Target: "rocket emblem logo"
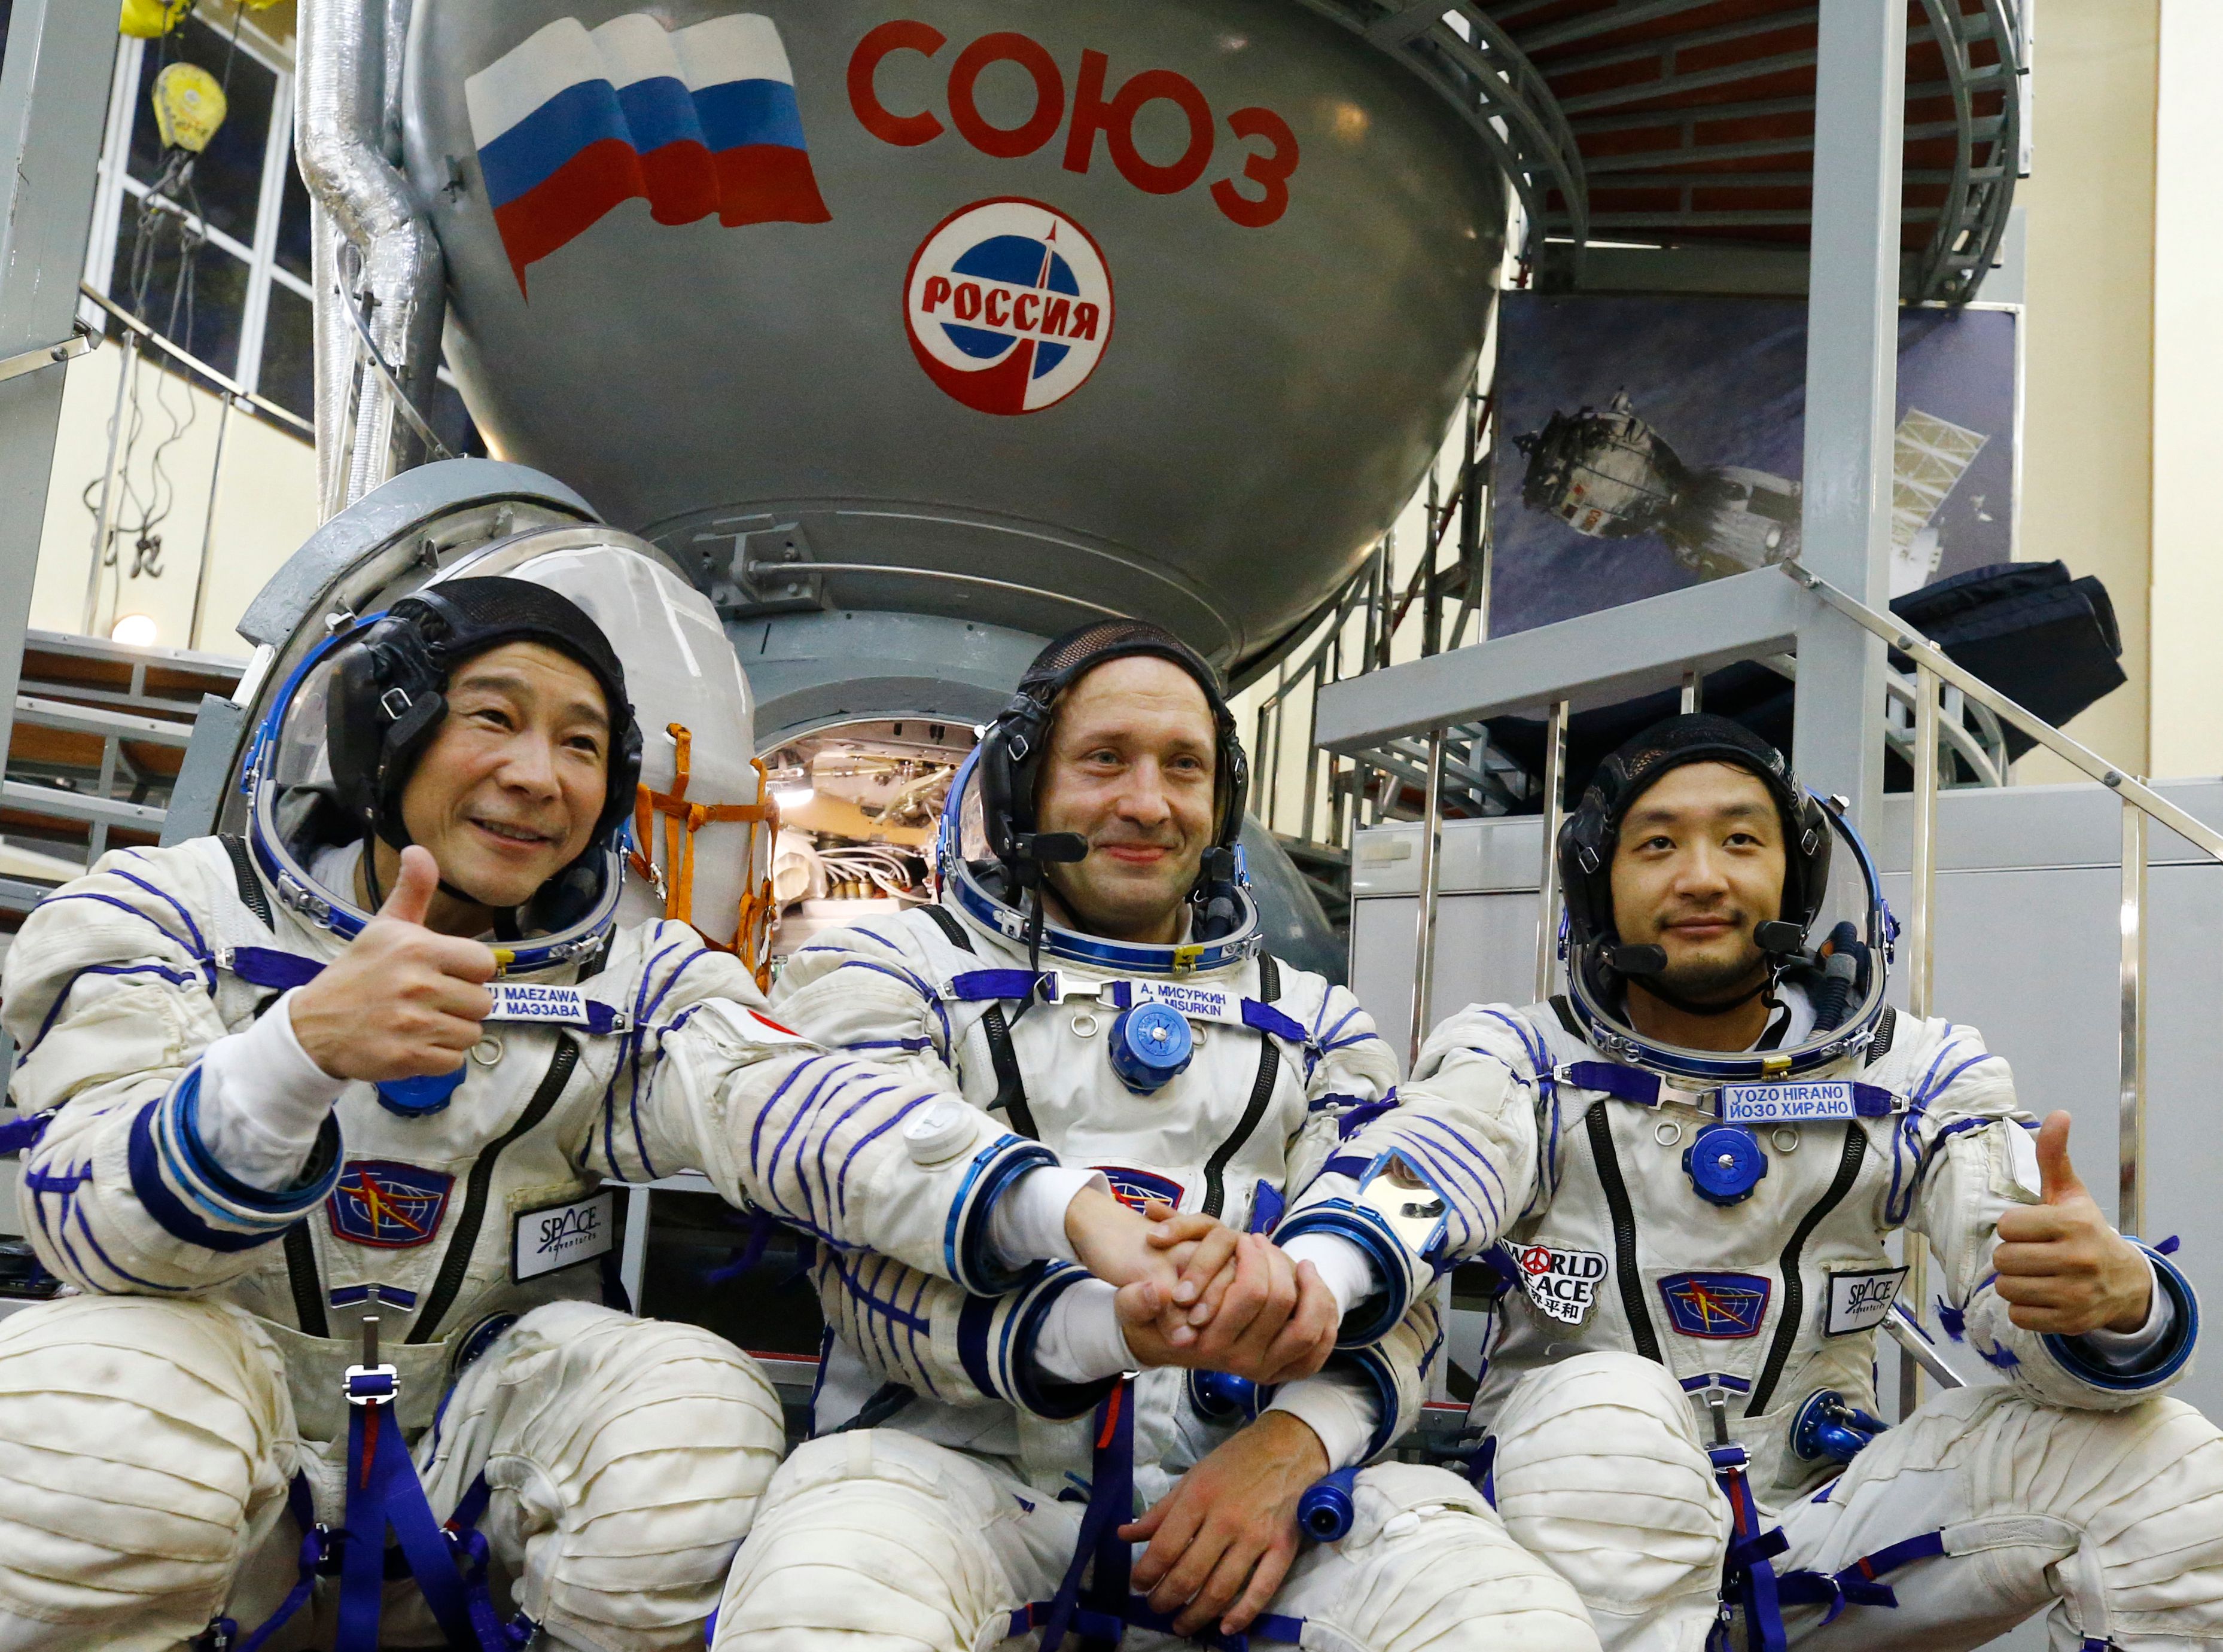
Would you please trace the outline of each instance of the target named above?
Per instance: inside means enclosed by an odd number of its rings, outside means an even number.
[[[394,1161],[356,1160],[345,1164],[340,1180],[326,1205],[333,1235],[356,1244],[384,1248],[406,1248],[427,1244],[438,1232],[452,1186],[453,1177]]]
[[[1024,198],[980,201],[959,210],[930,232],[914,256],[906,279],[905,321],[908,336],[922,367],[938,386],[965,405],[987,414],[1014,415],[1041,411],[1067,398],[1091,376],[1108,344],[1114,316],[1111,279],[1100,249],[1085,229],[1057,210]]]
[[[1761,1329],[1772,1291],[1771,1282],[1762,1276],[1728,1272],[1687,1272],[1666,1277],[1658,1282],[1673,1329],[1681,1335],[1705,1340],[1735,1340],[1756,1336]]]

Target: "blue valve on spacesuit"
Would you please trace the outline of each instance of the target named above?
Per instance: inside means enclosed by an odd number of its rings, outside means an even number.
[[[1338,1541],[1349,1532],[1355,1517],[1355,1482],[1357,1468],[1354,1467],[1334,1471],[1316,1482],[1300,1496],[1298,1509],[1299,1523],[1306,1535],[1318,1542],[1329,1542]]]
[[[1822,1388],[1808,1397],[1797,1413],[1792,1424],[1791,1442],[1796,1454],[1806,1461],[1825,1457],[1847,1464],[1888,1426],[1880,1419],[1846,1402],[1840,1391]]]
[[[1768,1160],[1750,1131],[1741,1126],[1718,1123],[1700,1130],[1683,1155],[1683,1166],[1699,1197],[1718,1206],[1731,1206],[1750,1197],[1757,1184],[1767,1173]]]
[[[1188,1392],[1192,1406],[1200,1416],[1213,1423],[1224,1423],[1239,1419],[1247,1422],[1256,1420],[1267,1399],[1251,1380],[1221,1371],[1191,1371],[1188,1379]]]
[[[1187,1021],[1179,1012],[1162,1003],[1149,1002],[1124,1009],[1112,1022],[1110,1033],[1110,1060],[1116,1074],[1130,1090],[1139,1095],[1152,1094],[1187,1068],[1193,1053],[1193,1038]]]
[[[424,1117],[444,1109],[464,1080],[468,1064],[450,1073],[430,1075],[381,1082],[375,1086],[379,1104],[387,1110],[402,1117]]]

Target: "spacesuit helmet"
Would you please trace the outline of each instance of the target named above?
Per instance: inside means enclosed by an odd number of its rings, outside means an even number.
[[[611,725],[604,796],[586,849],[520,908],[496,914],[496,938],[512,953],[511,970],[527,970],[583,955],[609,931],[622,885],[622,832],[634,801],[642,746],[620,661],[600,627],[571,600],[536,583],[505,578],[451,578],[427,586],[339,629],[302,662],[277,696],[258,733],[244,782],[251,798],[249,845],[283,901],[346,939],[369,920],[349,879],[317,870],[327,851],[379,839],[400,848],[410,841],[401,814],[401,793],[445,714],[445,686],[461,664],[506,643],[529,642],[551,648],[583,666],[601,688]]]
[[[1841,813],[1801,787],[1779,751],[1738,723],[1707,713],[1687,713],[1666,719],[1636,735],[1601,763],[1582,800],[1562,824],[1556,847],[1565,911],[1561,947],[1567,962],[1571,1005],[1599,1045],[1642,1065],[1694,1078],[1726,1078],[1807,1071],[1865,1043],[1882,1010],[1885,971],[1894,928],[1868,851]],[[1770,986],[1789,978],[1806,986],[1816,1011],[1814,1034],[1798,1049],[1743,1057],[1659,1046],[1636,1034],[1624,1014],[1627,981],[1657,973],[1665,962],[1659,947],[1623,944],[1612,912],[1611,870],[1622,824],[1636,801],[1667,772],[1701,762],[1729,765],[1757,777],[1773,800],[1784,832],[1785,873],[1779,916],[1755,926],[1754,939],[1768,964]],[[1830,893],[1833,836],[1843,839],[1864,881],[1867,910],[1865,932],[1848,922],[1838,924],[1817,952],[1809,940]]]
[[[1049,643],[1023,674],[1011,699],[984,730],[980,742],[954,782],[937,841],[936,863],[945,889],[984,921],[1045,952],[1078,962],[1149,972],[1212,967],[1257,951],[1263,941],[1238,843],[1248,788],[1249,764],[1219,675],[1200,655],[1163,628],[1136,619],[1105,619],[1079,626]],[[1155,946],[1075,933],[1046,922],[1039,899],[1044,864],[1084,855],[1086,845],[1071,834],[1039,833],[1037,800],[1059,700],[1082,676],[1112,660],[1137,656],[1160,657],[1177,666],[1200,686],[1212,719],[1215,744],[1214,831],[1190,895],[1189,940],[1178,946]]]

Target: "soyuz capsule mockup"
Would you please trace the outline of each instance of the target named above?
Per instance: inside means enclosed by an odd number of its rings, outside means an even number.
[[[1240,675],[1316,612],[1410,498],[1470,381],[1501,254],[1505,182],[1473,130],[1422,78],[1300,0],[1134,0],[1053,6],[995,0],[415,0],[394,112],[403,182],[438,246],[448,358],[491,451],[564,480],[610,522],[652,541],[715,600],[757,688],[764,744],[833,716],[987,715],[1042,638],[1107,612],[1161,621]],[[376,45],[372,0],[318,0],[361,12]]]

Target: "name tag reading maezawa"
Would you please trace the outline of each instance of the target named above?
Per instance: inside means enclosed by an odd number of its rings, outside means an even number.
[[[584,993],[576,987],[526,983],[494,982],[488,987],[494,999],[494,1008],[488,1021],[510,1022],[540,1022],[578,1026],[586,1025],[590,1018]]]
[[[513,1254],[513,1278],[520,1283],[572,1265],[598,1258],[612,1250],[614,1241],[614,1190],[606,1190],[582,1199],[523,1212],[515,1218]]]
[[[1855,1119],[1856,1114],[1854,1084],[1848,1080],[1727,1084],[1720,1090],[1720,1115],[1724,1122],[1743,1124]]]

